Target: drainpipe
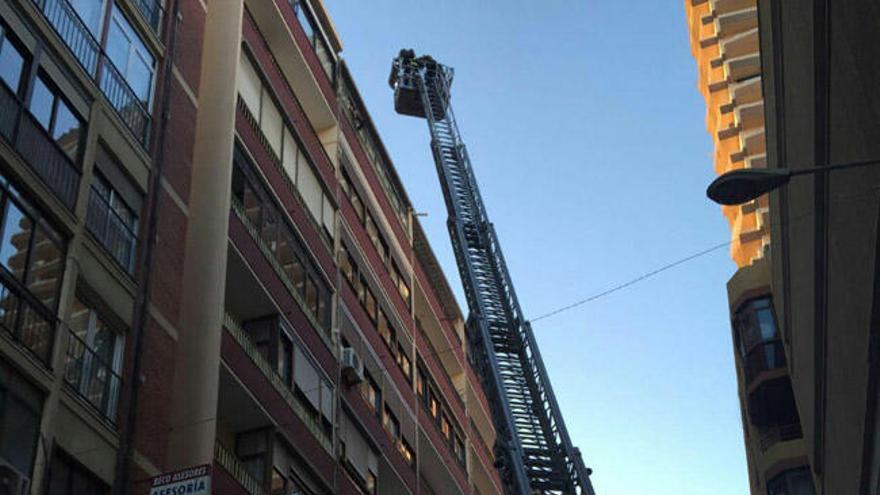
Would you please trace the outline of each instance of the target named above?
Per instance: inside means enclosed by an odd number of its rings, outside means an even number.
[[[142,384],[141,375],[144,335],[150,300],[151,276],[155,256],[154,251],[157,239],[158,207],[162,173],[165,162],[165,144],[170,114],[172,71],[176,47],[177,33],[181,18],[179,8],[179,0],[174,0],[169,41],[163,71],[163,90],[159,132],[153,148],[155,158],[150,174],[150,179],[147,203],[147,217],[141,239],[144,240],[139,251],[138,268],[139,281],[133,309],[131,334],[134,340],[132,356],[133,360],[129,391],[127,399],[127,413],[120,436],[116,459],[115,475],[112,490],[112,495],[125,495],[130,475],[129,466],[134,449],[140,388]]]

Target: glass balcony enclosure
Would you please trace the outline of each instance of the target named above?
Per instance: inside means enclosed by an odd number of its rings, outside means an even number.
[[[760,373],[786,366],[784,349],[776,325],[772,303],[770,298],[765,297],[751,300],[742,305],[736,312],[733,319],[734,334],[736,347],[739,356],[743,361],[743,368],[747,384],[751,383]]]
[[[116,2],[108,0],[32,0],[61,39],[71,51],[81,66],[96,83],[111,105],[139,142],[146,148],[149,142],[149,132],[155,75],[156,61],[135,27],[125,15]]]

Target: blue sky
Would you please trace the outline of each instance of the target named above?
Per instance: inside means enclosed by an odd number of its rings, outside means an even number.
[[[417,210],[429,214],[422,221],[453,286],[460,289],[445,224],[446,212],[428,145],[428,130],[424,121],[395,114],[387,79],[391,60],[400,48],[413,48],[457,69],[452,101],[488,210],[498,232],[525,314],[534,317],[601,291],[730,238],[720,210],[705,199],[704,188],[713,177],[710,139],[705,130],[705,107],[696,87],[696,70],[688,43],[683,0],[577,1],[325,0],[345,46],[344,55]],[[572,438],[594,471],[593,481],[598,495],[738,495],[749,493],[724,285],[736,268],[723,249],[568,312],[535,323],[534,329]]]

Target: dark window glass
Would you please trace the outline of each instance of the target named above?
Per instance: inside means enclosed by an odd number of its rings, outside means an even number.
[[[318,304],[318,295],[317,288],[313,280],[310,277],[306,279],[305,294],[305,298],[307,307],[316,315],[320,315]]]
[[[3,221],[3,231],[0,240],[0,263],[19,280],[23,281],[27,261],[27,257],[30,247],[30,241],[34,226],[33,221],[25,215],[15,202],[8,200],[6,206],[5,217]]]
[[[60,449],[56,449],[50,469],[49,495],[101,495],[109,492],[109,487],[92,473],[80,465]]]
[[[367,313],[372,322],[376,322],[377,317],[377,313],[376,302],[375,298],[371,291],[367,288],[365,292],[364,305]]]
[[[76,161],[78,155],[81,138],[84,130],[84,125],[82,121],[71,109],[64,99],[60,97],[57,89],[45,80],[41,73],[35,82],[30,102],[28,108],[34,117],[71,160]]]
[[[45,130],[49,131],[51,126],[51,121],[53,110],[55,95],[40,77],[35,82],[32,92],[32,96],[30,101],[29,108],[30,112]]]
[[[0,382],[0,459],[8,463],[25,476],[30,476],[32,468],[32,463],[36,449],[40,422],[40,410],[34,408],[40,404],[33,404],[33,397],[38,394],[16,376],[7,383]],[[12,372],[5,368],[1,371],[5,374]],[[22,388],[28,390],[15,390]]]
[[[49,308],[55,308],[57,295],[60,289],[64,266],[64,253],[55,240],[59,236],[44,224],[40,224],[34,231],[33,249],[29,263],[27,286],[29,290]]]
[[[282,334],[280,338],[278,354],[278,372],[285,384],[290,385],[292,384],[292,369],[293,345],[289,338]]]
[[[767,491],[768,495],[815,495],[812,476],[808,468],[798,469],[785,471],[767,482]]]
[[[0,77],[13,92],[17,94],[21,90],[22,80],[26,64],[23,52],[8,36],[0,36]],[[4,34],[2,25],[0,25],[0,33]]]
[[[397,439],[400,437],[400,425],[398,420],[395,415],[386,404],[384,411],[383,418],[383,424],[386,429],[392,437],[392,438]]]

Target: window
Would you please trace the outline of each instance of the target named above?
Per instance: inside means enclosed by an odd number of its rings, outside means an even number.
[[[455,433],[453,443],[453,452],[456,459],[463,467],[465,464],[465,452],[464,443],[460,435],[456,434]]]
[[[96,171],[90,193],[86,224],[89,230],[127,273],[134,274],[138,226],[138,214],[109,182],[100,171]]]
[[[377,307],[375,297],[364,282],[365,289],[364,306],[369,317],[371,321],[375,323],[377,320]]]
[[[772,304],[770,298],[759,298],[747,302],[738,309],[733,317],[734,337],[738,353],[744,362],[743,367],[746,381],[749,382],[762,372],[782,367],[786,365],[784,349],[780,340],[775,321]]]
[[[350,254],[343,244],[341,247],[339,258],[340,269],[343,275],[349,284],[354,284],[355,274],[355,265]]]
[[[102,30],[103,20],[106,9],[106,0],[68,0],[71,6],[95,38],[99,38]]]
[[[425,400],[425,379],[422,370],[419,368],[416,373],[416,392],[421,401],[422,400],[423,404]]]
[[[397,363],[400,368],[403,372],[407,379],[407,381],[411,380],[412,372],[412,368],[411,361],[402,345],[398,344],[397,355]]]
[[[23,379],[8,365],[0,360],[0,461],[10,465],[24,477],[30,477],[36,455],[42,410],[43,397],[38,390]]]
[[[270,486],[270,495],[289,495],[288,487],[289,481],[285,476],[276,469],[273,468],[271,481]]]
[[[141,103],[146,107],[150,105],[154,73],[155,59],[133,27],[118,6],[114,2],[106,44],[106,51],[110,59]]]
[[[54,313],[64,265],[63,244],[58,233],[42,219],[38,215],[15,189],[10,186],[2,194],[2,234],[0,234],[0,263],[14,278],[23,283]]]
[[[376,412],[380,411],[381,403],[381,391],[369,372],[365,371],[365,379],[360,386],[361,393],[368,405]]]
[[[441,411],[439,411],[440,407],[439,402],[436,397],[436,394],[432,388],[429,388],[429,411],[432,417],[436,420]]]
[[[293,382],[292,380],[293,374],[292,364],[293,360],[293,343],[289,337],[283,332],[279,332],[279,338],[278,359],[277,370],[283,381],[287,386],[292,386]]]
[[[395,351],[394,347],[395,333],[384,311],[380,310],[377,324],[377,330],[381,338],[392,352],[392,355]]]
[[[451,428],[446,412],[442,413],[440,422],[441,432],[448,443],[451,438]]]
[[[408,465],[413,466],[415,462],[415,454],[412,448],[409,444],[405,439],[401,437],[398,443],[398,449],[405,461]]]
[[[392,438],[396,439],[400,438],[401,433],[399,420],[396,417],[387,404],[385,405],[383,416],[383,425],[386,430],[390,434]]]
[[[409,308],[411,304],[410,295],[410,289],[406,281],[407,280],[402,274],[396,263],[392,261],[391,274],[392,272],[392,280],[395,284],[401,296]]]
[[[0,176],[0,326],[47,365],[51,354],[55,325],[55,311],[63,274],[65,243],[54,229],[41,218],[41,214],[28,203],[25,198]]]
[[[368,471],[366,479],[365,487],[368,494],[373,495],[377,494],[377,479],[376,475],[372,471]]]
[[[333,81],[335,77],[335,63],[327,44],[322,36],[318,27],[303,0],[290,0],[290,3],[300,24],[327,76]]]
[[[85,134],[83,120],[73,112],[69,104],[61,97],[60,93],[42,72],[35,81],[29,106],[30,113],[40,125],[72,161],[76,162],[79,156],[81,138]]]
[[[774,478],[767,482],[767,491],[768,495],[815,495],[812,476],[808,468],[801,468],[792,470],[785,471]]]
[[[119,393],[121,384],[120,375],[122,367],[123,349],[123,338],[91,307],[76,298],[73,304],[69,323],[70,331],[66,356],[65,379],[67,383],[110,421],[115,422]]]
[[[236,455],[247,473],[262,485],[266,479],[267,473],[271,460],[270,431],[265,429],[258,430],[240,433],[236,436]]]
[[[27,64],[25,56],[26,51],[11,36],[7,29],[0,23],[0,79],[11,89],[14,94],[18,95],[22,89],[24,77],[26,72]]]
[[[88,470],[75,461],[72,457],[56,446],[49,471],[48,494],[55,495],[101,495],[109,492],[109,486]]]

